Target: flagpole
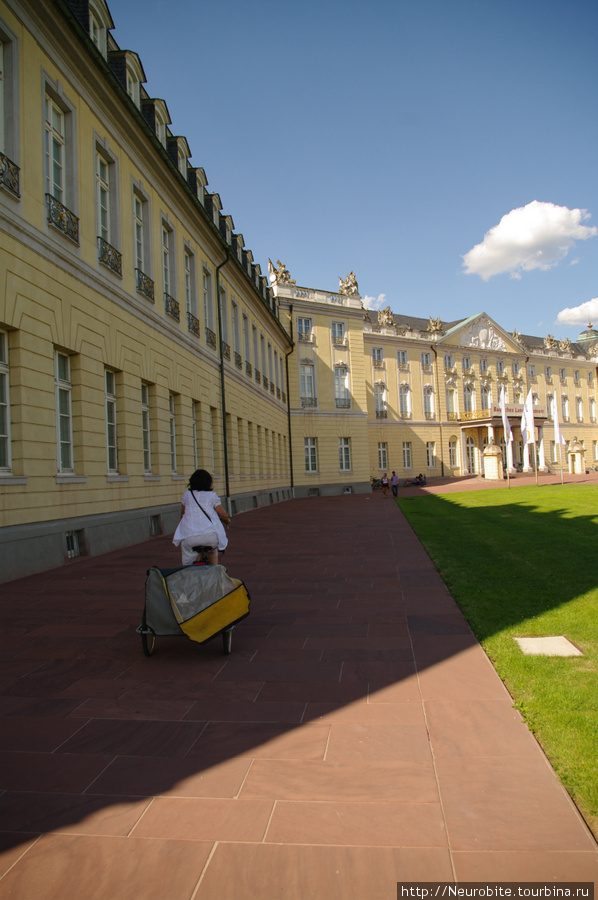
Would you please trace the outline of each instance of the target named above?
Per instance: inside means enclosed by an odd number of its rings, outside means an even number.
[[[538,486],[538,464],[537,451],[535,437],[535,431],[534,433],[534,439],[533,443],[534,451],[534,458],[535,476],[536,486]]]
[[[563,485],[563,472],[562,451],[562,445],[559,441],[559,451],[560,465],[561,485]]]

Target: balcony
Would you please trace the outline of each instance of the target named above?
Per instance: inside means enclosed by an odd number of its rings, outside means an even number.
[[[275,386],[273,382],[270,382],[270,393],[273,394],[275,393]]]
[[[403,410],[399,412],[399,417],[404,420],[409,420],[413,417],[411,411],[405,410]]]
[[[261,374],[259,370],[255,368],[254,372],[254,375],[256,383],[261,383]]]
[[[317,398],[313,397],[300,397],[300,404],[301,408],[314,408],[318,406]]]
[[[238,352],[234,351],[234,359],[235,367],[242,370],[243,366],[243,363],[241,355]]]
[[[16,197],[20,198],[20,186],[19,182],[20,176],[20,168],[14,163],[4,154],[0,152],[0,183]]]
[[[142,294],[153,303],[155,302],[154,285],[154,281],[146,275],[138,268],[135,269],[136,283],[136,290]]]
[[[374,369],[380,369],[384,370],[385,368],[385,361],[383,360],[372,360],[372,364]]]
[[[401,371],[409,371],[409,363],[407,362],[399,362],[398,365],[398,370]]]
[[[341,409],[351,409],[351,398],[340,398],[336,397],[335,400],[335,407]]]
[[[98,236],[98,257],[99,261],[117,275],[122,278],[122,254],[115,248],[100,236]]]
[[[200,324],[198,318],[191,313],[187,311],[187,323],[188,331],[193,334],[197,337],[200,337]]]
[[[281,392],[281,399],[283,403],[286,403],[286,394],[283,390],[283,392]]]
[[[375,415],[376,419],[384,419],[388,418],[388,411],[385,409],[378,409],[375,411]]]
[[[298,341],[306,343],[314,343],[314,335],[311,333],[298,332]]]
[[[268,390],[268,384],[269,386],[268,379],[264,376],[262,380],[263,387],[267,390]]]
[[[245,366],[245,374],[250,377],[252,377],[253,371],[252,364],[248,361],[246,359]]]
[[[76,243],[79,244],[79,219],[67,208],[50,194],[46,194],[48,206],[48,222],[51,224]]]
[[[432,365],[429,363],[423,363],[421,369],[422,367],[422,371],[428,373],[432,372]]]
[[[216,336],[214,332],[210,329],[205,327],[206,344],[214,350],[218,349],[217,348]]]
[[[281,400],[281,391],[279,387],[276,388],[276,393],[277,399]]]
[[[172,296],[165,292],[164,295],[164,305],[166,314],[178,322],[180,321],[180,310],[179,303]]]
[[[448,412],[447,415],[447,420],[450,421],[458,421],[459,419],[459,414],[456,412]]]
[[[429,412],[424,412],[424,417],[426,421],[436,420],[435,419],[436,417],[434,412],[431,412],[427,411]]]
[[[347,346],[347,337],[345,336],[333,336],[332,339],[332,344],[335,346]]]
[[[221,340],[221,348],[222,356],[229,361],[231,360],[231,350],[229,344]]]

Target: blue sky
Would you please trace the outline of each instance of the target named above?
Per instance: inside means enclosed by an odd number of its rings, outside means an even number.
[[[593,0],[332,0],[111,0],[117,44],[140,54],[150,95],[167,101],[174,133],[187,136],[194,164],[206,169],[210,190],[216,192],[265,273],[268,259],[283,261],[299,285],[336,291],[339,277],[354,269],[362,296],[371,307],[390,306],[393,312],[452,320],[485,311],[509,331],[574,339],[590,318],[598,328],[598,4]]]

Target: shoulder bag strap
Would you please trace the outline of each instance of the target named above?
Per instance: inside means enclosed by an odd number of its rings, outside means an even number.
[[[213,522],[211,518],[205,511],[195,496],[194,492],[192,491],[191,491],[193,498],[199,507],[202,512],[209,520],[213,526]]]

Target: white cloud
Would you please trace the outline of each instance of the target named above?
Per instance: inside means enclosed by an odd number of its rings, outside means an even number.
[[[558,314],[556,322],[562,324],[581,324],[586,325],[589,321],[598,322],[598,298],[594,298],[581,304],[576,307],[563,309]]]
[[[585,240],[597,234],[598,228],[580,224],[590,217],[586,210],[569,208],[545,202],[533,201],[524,207],[515,209],[503,216],[498,225],[493,226],[486,234],[483,241],[475,246],[462,257],[465,274],[477,274],[486,281],[494,275],[509,271],[512,278],[521,279],[521,272],[538,268],[546,271],[564,259],[576,240]]]
[[[387,303],[385,294],[383,292],[376,297],[366,295],[362,300],[363,304],[366,309],[379,310],[383,309],[385,304]]]

